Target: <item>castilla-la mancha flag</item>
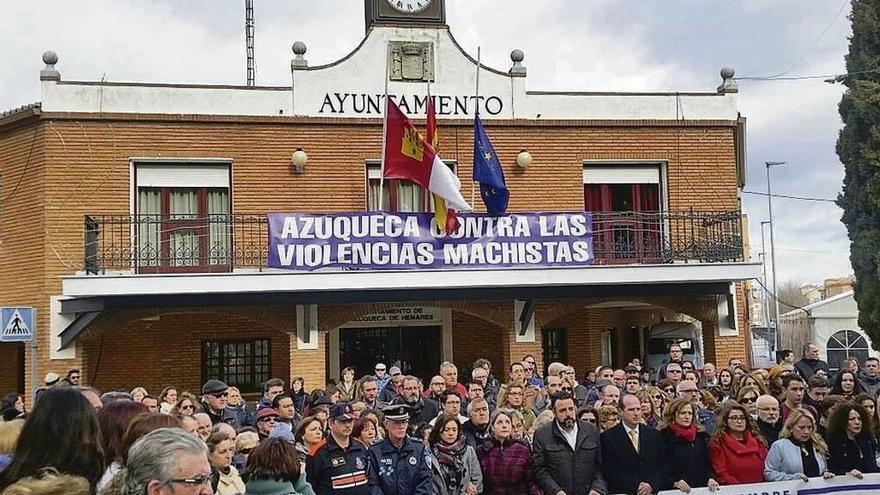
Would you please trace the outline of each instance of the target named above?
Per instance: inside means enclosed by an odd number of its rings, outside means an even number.
[[[460,193],[461,183],[458,177],[442,161],[431,145],[427,143],[411,122],[401,111],[395,103],[389,98],[386,99],[385,152],[383,172],[385,178],[394,179],[405,179],[426,188],[432,193],[444,199],[447,207],[460,211],[472,211],[471,207]]]

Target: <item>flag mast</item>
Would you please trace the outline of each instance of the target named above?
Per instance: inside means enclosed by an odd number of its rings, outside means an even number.
[[[480,78],[481,52],[481,48],[482,47],[478,46],[477,51],[476,77],[475,98],[475,115],[479,115],[479,86]],[[471,205],[475,204],[475,194],[476,182],[472,177]],[[472,164],[473,168],[476,164]]]
[[[384,91],[385,99],[383,123],[382,144],[382,149],[380,169],[380,184],[378,202],[378,210],[382,212],[384,203],[384,179],[386,155],[388,118],[388,93],[390,73],[389,65],[386,56],[386,68],[384,84]]]

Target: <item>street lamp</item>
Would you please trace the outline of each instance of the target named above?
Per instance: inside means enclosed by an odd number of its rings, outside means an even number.
[[[770,228],[770,239],[773,285],[773,295],[775,306],[775,313],[774,324],[777,348],[778,349],[780,344],[779,325],[779,306],[775,255],[774,228],[772,208],[772,198],[770,174],[770,168],[773,166],[780,166],[788,163],[783,161],[765,161],[766,168],[768,208]]]

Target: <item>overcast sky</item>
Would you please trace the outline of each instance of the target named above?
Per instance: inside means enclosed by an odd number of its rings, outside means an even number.
[[[741,0],[733,3],[714,0],[447,0],[448,22],[456,39],[472,53],[481,45],[484,63],[506,71],[510,64],[509,53],[514,47],[524,49],[528,71],[527,86],[529,90],[712,91],[720,84],[719,67],[733,66],[738,76],[765,76],[787,71],[786,77],[842,73],[850,29],[848,0]],[[66,80],[142,81],[239,84],[245,83],[244,0],[32,0],[28,2],[4,2],[5,22],[0,34],[0,111],[38,101],[42,51],[53,49],[59,54],[58,69]],[[843,170],[834,149],[841,123],[836,109],[843,89],[816,79],[795,81],[740,81],[740,112],[748,118],[748,191],[766,191],[764,161],[786,161],[790,164],[773,169],[773,192],[786,195],[835,198],[841,189]],[[311,65],[333,62],[355,48],[364,35],[363,0],[255,0],[257,85],[290,85],[290,45],[298,39],[307,42],[307,57]],[[823,278],[850,274],[849,242],[840,220],[841,210],[832,203],[797,201],[777,198],[773,200],[779,281],[820,282]],[[768,219],[766,196],[745,195],[745,209],[750,217],[753,258],[761,250],[760,221]]]

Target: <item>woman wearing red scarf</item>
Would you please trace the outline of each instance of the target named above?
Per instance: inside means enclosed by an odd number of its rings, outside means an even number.
[[[719,482],[725,485],[729,485],[764,482],[764,466],[768,451],[765,439],[760,435],[754,422],[745,408],[736,402],[724,407],[719,415],[715,433],[710,444],[710,457],[712,466]]]
[[[711,492],[717,490],[719,485],[714,479],[713,470],[709,460],[709,436],[695,420],[694,413],[694,407],[689,397],[677,399],[669,404],[664,414],[660,430],[665,446],[665,451],[669,457],[673,487],[684,492],[690,492],[691,488],[708,487]]]

